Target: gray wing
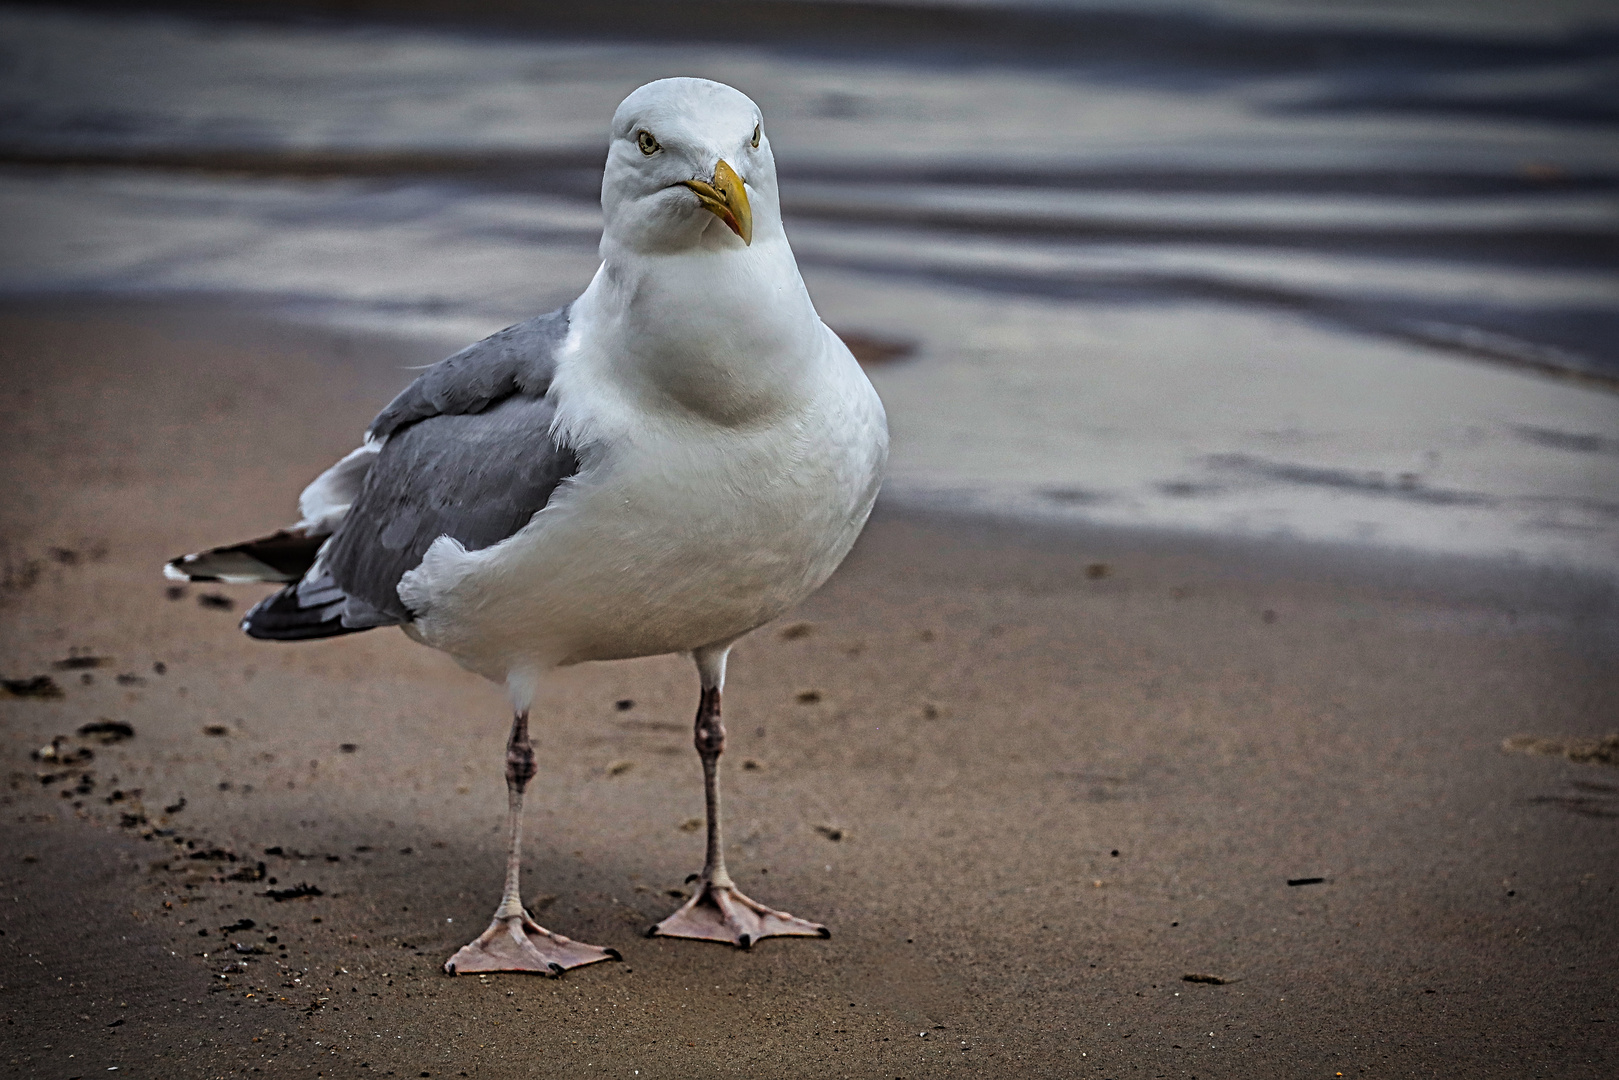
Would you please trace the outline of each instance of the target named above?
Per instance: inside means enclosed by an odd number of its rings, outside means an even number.
[[[373,421],[368,432],[375,439],[386,439],[405,426],[432,416],[477,413],[513,395],[543,397],[548,391],[555,368],[555,352],[569,329],[569,307],[506,328],[434,365],[397,396]]]
[[[556,405],[548,396],[555,349],[567,330],[567,309],[506,329],[434,366],[403,392],[374,421],[370,432],[386,441],[359,494],[336,531],[322,558],[325,573],[353,602],[343,621],[372,621],[365,608],[405,622],[413,617],[396,593],[400,578],[419,564],[428,547],[440,536],[450,536],[471,551],[489,547],[513,535],[544,507],[559,484],[578,470],[573,451],[556,443],[550,431]]]

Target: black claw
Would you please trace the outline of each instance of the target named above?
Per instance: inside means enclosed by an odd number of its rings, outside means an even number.
[[[658,924],[654,924],[649,926],[645,932],[644,937],[651,938],[658,936]]]
[[[566,969],[557,962],[549,962],[549,966],[556,977],[561,977]]]
[[[818,930],[819,936],[823,939],[829,939],[831,936],[830,928],[823,926]]]
[[[457,971],[455,965],[452,963],[447,963],[444,968],[448,974],[453,977],[457,975]]]
[[[744,933],[739,936],[739,945],[744,950],[750,949],[752,944],[752,939],[750,935]]]
[[[702,875],[694,873],[687,876],[685,880],[685,884],[691,884],[698,881]]]
[[[604,951],[608,957],[615,961],[622,961],[622,956],[616,949],[609,947],[604,949]]]

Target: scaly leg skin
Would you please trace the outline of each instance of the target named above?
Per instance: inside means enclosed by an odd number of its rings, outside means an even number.
[[[509,842],[506,882],[503,899],[489,927],[473,942],[461,948],[443,967],[449,975],[493,971],[518,971],[557,976],[569,969],[609,959],[622,959],[616,950],[584,944],[551,932],[540,926],[522,906],[519,893],[522,801],[527,784],[536,772],[535,756],[528,737],[527,711],[516,714],[507,748],[506,775],[509,801],[508,820]]]
[[[738,891],[725,868],[722,849],[717,764],[724,747],[725,733],[720,717],[720,701],[724,664],[723,652],[716,661],[699,654],[698,661],[705,679],[695,724],[695,742],[704,770],[707,819],[707,855],[697,891],[678,911],[649,929],[646,935],[697,939],[731,944],[746,949],[763,938],[777,936],[831,937],[827,927],[760,904]]]

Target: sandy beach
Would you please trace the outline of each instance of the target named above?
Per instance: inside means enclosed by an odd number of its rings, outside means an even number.
[[[1605,1077],[1619,1061],[1618,955],[1619,775],[1604,765],[1502,750],[1503,739],[1594,740],[1619,727],[1619,600],[1604,578],[1513,563],[1091,526],[1040,527],[882,507],[845,568],[798,613],[745,639],[732,661],[725,768],[732,870],[753,896],[832,926],[830,941],[769,941],[750,951],[641,937],[701,863],[701,784],[689,728],[697,691],[687,663],[673,657],[574,669],[537,725],[542,773],[530,790],[527,892],[544,923],[625,956],[559,979],[443,976],[442,959],[484,924],[499,888],[505,703],[499,691],[390,630],[298,647],[250,642],[234,626],[256,589],[169,588],[157,571],[166,556],[284,525],[301,484],[350,446],[372,413],[428,354],[356,332],[290,327],[221,305],[12,303],[0,317],[0,466],[11,481],[1,508],[0,672],[18,692],[0,700],[6,785],[0,834],[0,1071],[18,1076],[567,1076]],[[54,761],[30,758],[59,735]]]

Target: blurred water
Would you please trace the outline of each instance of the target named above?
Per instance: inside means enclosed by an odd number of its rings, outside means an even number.
[[[604,128],[619,98],[644,80],[671,74],[701,74],[737,85],[761,103],[779,160],[788,226],[812,293],[833,326],[913,350],[871,370],[891,409],[897,445],[889,497],[1116,523],[1391,545],[1619,569],[1619,25],[1589,25],[1595,7],[1496,5],[1471,22],[1454,7],[1264,4],[995,6],[997,38],[941,17],[869,32],[818,11],[814,35],[779,40],[769,22],[721,41],[683,32],[650,42],[609,20],[559,36],[402,27],[246,22],[0,7],[0,289],[11,293],[220,294],[261,298],[290,313],[428,338],[447,348],[576,295],[594,269]],[[960,2],[947,9],[968,20],[985,8]]]

